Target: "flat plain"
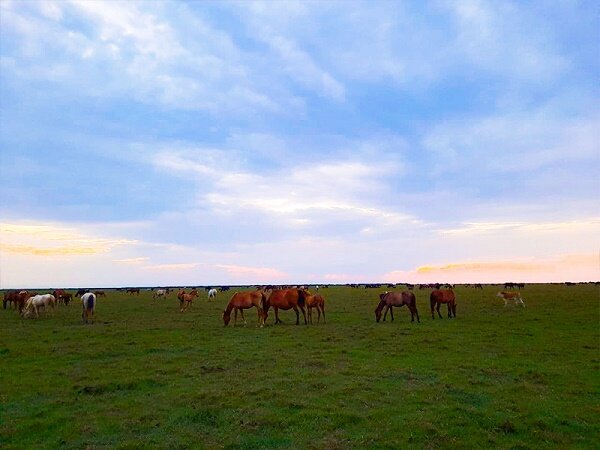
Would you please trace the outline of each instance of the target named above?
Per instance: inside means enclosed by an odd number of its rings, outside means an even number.
[[[265,328],[257,328],[254,309],[246,313],[247,326],[224,327],[220,316],[234,290],[222,293],[209,303],[204,290],[188,312],[180,313],[174,293],[166,300],[153,300],[150,290],[137,296],[110,289],[97,303],[96,324],[82,325],[79,301],[36,319],[23,319],[14,311],[0,309],[0,448],[246,448],[313,449],[438,448],[597,448],[600,436],[600,298],[598,285],[529,284],[521,291],[527,307],[506,306],[494,296],[500,287],[487,285],[481,290],[457,285],[457,319],[448,319],[432,319],[429,310],[429,290],[415,290],[421,323],[411,323],[406,308],[395,310],[395,322],[375,323],[374,310],[382,290],[333,286],[319,291],[326,299],[327,324],[296,325],[293,311],[279,313],[285,324],[274,326],[272,310]]]

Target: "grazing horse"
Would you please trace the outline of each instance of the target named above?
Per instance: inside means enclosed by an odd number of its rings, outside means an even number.
[[[90,291],[87,289],[78,289],[75,295],[76,297],[80,297],[84,294]]]
[[[514,300],[514,304],[517,305],[519,304],[524,307],[525,305],[521,296],[520,292],[516,291],[511,292],[501,291],[502,292],[498,292],[496,296],[503,299],[506,307],[508,303],[508,300]]]
[[[312,325],[312,309],[317,308],[318,318],[317,324],[320,322],[321,314],[323,315],[324,322],[325,324],[325,313],[324,309],[325,301],[323,297],[318,294],[313,295],[307,295],[305,298],[305,302],[307,310],[308,316],[308,320]]]
[[[57,289],[52,292],[52,294],[56,299],[58,304],[59,302],[60,304],[61,298],[66,292],[65,290],[61,289]]]
[[[455,295],[452,289],[444,289],[440,290],[436,289],[430,295],[430,302],[432,318],[434,319],[434,308],[436,309],[438,314],[441,319],[440,308],[442,303],[446,303],[448,310],[448,318],[456,317],[456,306]]]
[[[390,312],[391,320],[394,321],[393,311],[393,307],[401,307],[405,305],[407,306],[411,313],[411,322],[414,322],[415,316],[416,314],[417,322],[421,323],[416,306],[416,298],[414,293],[406,291],[402,292],[386,292],[380,294],[380,301],[375,311],[376,321],[380,322],[382,312],[385,307],[385,312],[383,318],[385,322],[388,311]]]
[[[155,291],[153,295],[153,299],[162,298],[167,298],[169,293],[170,292],[166,289],[159,289]]]
[[[265,309],[265,304],[267,300],[266,294],[262,291],[249,291],[247,292],[238,292],[233,295],[222,315],[224,326],[228,325],[230,321],[231,311],[234,310],[234,327],[237,322],[238,309],[245,324],[246,322],[242,310],[257,307],[258,319],[258,326],[264,326],[267,316]]]
[[[196,289],[193,289],[189,294],[184,291],[179,293],[178,296],[180,303],[180,311],[182,312],[186,311],[193,301],[194,298],[198,296],[198,293]]]
[[[131,295],[135,294],[138,295],[140,294],[140,289],[138,288],[128,288],[127,290],[126,288],[126,293],[130,294]]]
[[[94,291],[94,293],[96,296],[97,297],[106,297],[106,295],[105,291],[101,290],[97,290],[99,291]]]
[[[66,292],[64,293],[58,297],[57,296],[57,301],[59,302],[63,302],[65,305],[66,307],[72,301],[73,295],[70,293]]]
[[[3,308],[6,309],[7,303],[10,308],[11,304],[14,310],[18,309],[21,313],[25,305],[26,300],[30,297],[29,293],[26,291],[19,291],[13,290],[11,291],[7,291],[4,295],[3,304]]]
[[[265,311],[265,316],[267,315],[271,305],[274,309],[275,313],[275,324],[282,323],[278,316],[278,310],[281,309],[286,310],[293,309],[296,314],[296,325],[299,325],[299,314],[298,309],[301,309],[306,325],[307,321],[305,309],[305,299],[308,294],[304,289],[279,289],[271,291],[267,296]]]
[[[39,316],[39,308],[43,307],[45,311],[49,305],[53,310],[56,303],[55,297],[51,294],[44,294],[42,295],[37,295],[29,297],[21,314],[24,317],[29,317],[34,311],[37,318]]]
[[[82,306],[82,318],[83,322],[87,324],[90,317],[95,323],[95,309],[97,301],[97,295],[93,293],[89,292],[81,296]]]
[[[208,292],[208,300],[215,299],[217,295],[217,289],[213,288],[211,288]]]

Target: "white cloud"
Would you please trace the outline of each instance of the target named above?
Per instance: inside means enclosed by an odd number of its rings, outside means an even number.
[[[471,169],[475,167],[486,172],[528,172],[553,164],[571,162],[594,161],[598,154],[597,131],[600,121],[597,117],[584,116],[577,118],[563,118],[544,108],[533,111],[496,115],[468,120],[453,120],[434,126],[423,139],[423,147],[435,156],[435,164],[439,171]]]

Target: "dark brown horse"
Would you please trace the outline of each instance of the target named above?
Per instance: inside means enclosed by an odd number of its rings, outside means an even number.
[[[448,318],[456,317],[456,302],[454,292],[450,289],[445,289],[441,290],[434,290],[430,295],[430,302],[432,318],[435,319],[434,312],[434,308],[436,309],[438,314],[441,319],[440,308],[442,303],[446,303],[448,308]]]
[[[307,295],[305,298],[305,302],[308,314],[308,320],[312,325],[312,309],[315,308],[317,309],[318,317],[318,323],[320,322],[321,314],[323,315],[323,319],[325,324],[325,313],[324,309],[325,301],[321,295],[317,294],[315,295]]]
[[[383,317],[383,321],[386,321],[387,312],[389,311],[391,316],[391,320],[394,321],[393,311],[393,307],[401,307],[405,305],[407,306],[411,313],[411,322],[414,322],[415,314],[418,322],[420,321],[416,305],[416,298],[413,292],[403,291],[405,292],[385,292],[379,295],[380,301],[375,311],[376,321],[379,322],[381,318],[381,314],[384,307],[385,307],[385,312]]]
[[[246,322],[242,310],[257,307],[258,319],[258,324],[261,328],[266,321],[267,315],[266,310],[265,312],[266,294],[262,291],[249,291],[247,292],[238,292],[233,295],[222,315],[225,327],[229,324],[231,316],[231,311],[234,310],[234,327],[237,322],[238,309],[245,324]]]
[[[270,307],[273,307],[275,312],[275,324],[282,323],[278,316],[278,310],[281,309],[286,310],[293,309],[296,314],[296,325],[299,325],[299,314],[298,309],[301,309],[306,325],[307,321],[305,309],[305,300],[308,293],[302,289],[276,289],[278,290],[273,290],[268,294],[265,309],[265,316],[267,315]]]

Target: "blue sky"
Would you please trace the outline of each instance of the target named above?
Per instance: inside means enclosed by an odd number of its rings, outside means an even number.
[[[597,2],[443,2],[96,2],[88,1],[26,2],[9,0],[0,2],[0,125],[1,197],[0,287],[401,281],[550,281],[599,279],[600,243],[598,107],[599,43]]]

